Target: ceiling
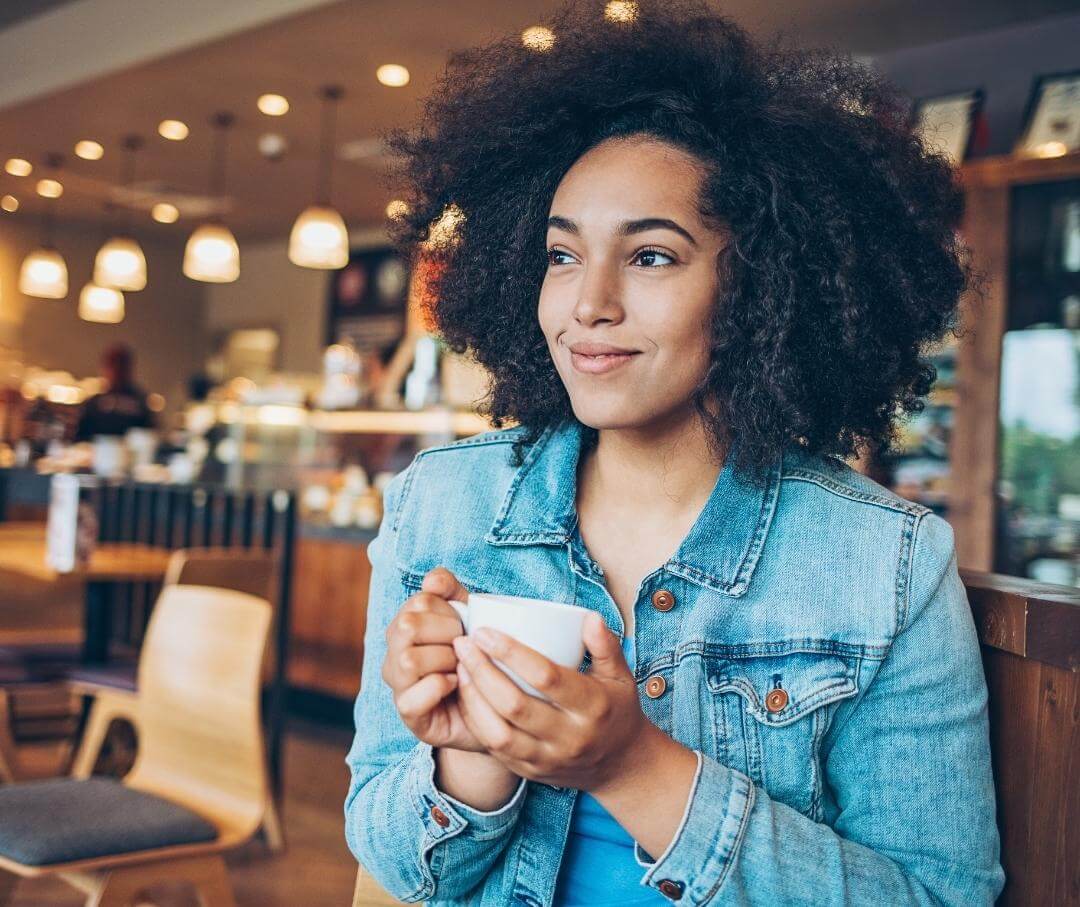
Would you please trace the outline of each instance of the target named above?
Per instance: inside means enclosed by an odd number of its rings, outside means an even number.
[[[26,19],[36,16],[53,9],[73,2],[73,0],[5,0],[0,6],[0,28],[4,28]]]
[[[410,123],[450,51],[535,24],[559,4],[543,0],[461,0],[452,4],[415,0],[340,0],[113,72],[0,109],[0,161],[18,155],[38,165],[50,151],[66,155],[58,176],[66,190],[54,208],[59,219],[97,227],[107,198],[135,208],[138,231],[181,239],[218,202],[209,194],[210,118],[218,110],[232,111],[238,118],[229,138],[226,220],[241,238],[278,237],[287,234],[297,213],[313,200],[318,153],[320,85],[343,84],[346,94],[339,106],[333,201],[353,229],[379,224],[393,191],[383,183],[377,138],[382,130]],[[824,0],[803,4],[765,0],[729,0],[722,10],[762,37],[782,30],[811,45],[832,45],[857,54],[872,55],[1077,9],[1077,0],[938,0],[932,3],[907,0]],[[15,194],[22,206],[12,217],[34,222],[47,203],[33,194],[32,183],[43,171],[39,166],[33,178],[19,179],[0,171],[0,194]],[[0,26],[47,10],[54,25],[66,13],[65,0],[0,3]],[[144,136],[145,146],[137,158],[135,194],[117,193],[123,171],[120,138],[129,134]],[[376,66],[388,62],[405,64],[412,76],[405,88],[385,88],[373,78]],[[293,105],[286,117],[270,118],[256,111],[255,98],[271,90],[285,95]],[[177,144],[158,137],[155,127],[162,118],[181,118],[192,128],[190,138]],[[171,201],[182,210],[179,223],[156,225],[146,214],[153,201]],[[259,136],[279,132],[289,144],[283,159],[272,161],[258,153]],[[95,163],[78,159],[71,153],[76,139],[91,138],[105,145],[105,156]]]

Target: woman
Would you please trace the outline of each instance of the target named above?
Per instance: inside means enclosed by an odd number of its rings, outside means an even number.
[[[898,416],[918,411],[935,375],[918,353],[949,330],[970,277],[954,233],[962,202],[947,161],[928,152],[909,131],[901,103],[865,69],[832,55],[756,47],[734,24],[694,4],[625,5],[610,19],[592,3],[566,7],[550,26],[555,41],[529,47],[513,37],[456,57],[429,102],[419,131],[392,137],[414,193],[396,238],[445,266],[431,314],[450,346],[472,354],[493,376],[487,410],[504,429],[422,452],[387,490],[384,522],[369,551],[373,568],[345,834],[355,856],[398,899],[444,904],[991,904],[1003,885],[988,744],[985,680],[948,523],[849,468],[841,459],[892,441]],[[479,590],[578,603],[596,612],[586,623],[587,669],[568,671],[499,633],[466,638],[448,601]],[[526,697],[491,661],[512,667],[550,700]]]

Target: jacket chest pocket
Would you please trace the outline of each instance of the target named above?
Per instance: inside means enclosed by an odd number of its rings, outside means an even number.
[[[707,687],[711,695],[715,754],[718,761],[749,776],[773,797],[815,820],[820,820],[821,770],[820,757],[821,741],[841,700],[857,695],[857,660],[823,653],[791,653],[787,654],[732,658],[710,658],[705,661]]]

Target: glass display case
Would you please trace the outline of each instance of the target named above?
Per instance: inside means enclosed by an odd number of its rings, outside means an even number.
[[[995,571],[1068,585],[1080,585],[1080,178],[1015,187],[1011,199],[1009,281],[1008,303],[1001,355]]]
[[[491,429],[489,421],[472,411],[435,407],[422,410],[310,410],[298,405],[220,403],[213,409],[212,423],[204,433],[208,447],[200,479],[216,479],[231,487],[287,487],[299,490],[301,515],[305,523],[332,526],[338,529],[374,530],[381,517],[381,493],[389,479],[408,466],[417,451]]]
[[[911,417],[902,423],[896,449],[889,454],[881,456],[876,467],[882,471],[881,479],[899,495],[922,504],[942,516],[948,515],[951,473],[950,452],[957,398],[956,375],[957,346],[955,340],[950,340],[926,352],[926,357],[937,369],[937,378],[922,412]]]

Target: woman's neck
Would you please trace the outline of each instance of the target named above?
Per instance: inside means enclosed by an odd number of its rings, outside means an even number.
[[[639,512],[644,507],[655,517],[677,516],[689,509],[698,512],[711,493],[723,464],[723,456],[719,457],[697,413],[681,417],[658,421],[647,426],[624,429],[600,429],[595,447],[584,457],[579,469],[579,496],[583,493],[592,501],[625,502],[627,509]]]

